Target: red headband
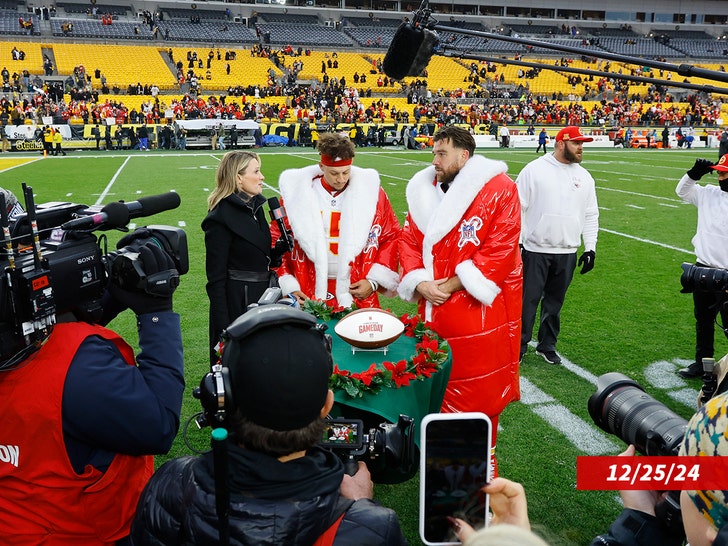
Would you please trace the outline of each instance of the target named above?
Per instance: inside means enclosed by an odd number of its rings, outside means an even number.
[[[341,167],[350,165],[354,162],[352,158],[346,159],[338,158],[334,158],[328,155],[321,154],[321,163],[326,166],[333,167]]]

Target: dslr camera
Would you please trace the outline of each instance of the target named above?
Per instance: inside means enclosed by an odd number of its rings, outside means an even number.
[[[681,266],[683,272],[680,279],[682,287],[681,293],[691,293],[696,290],[700,290],[712,292],[725,292],[728,288],[728,270],[719,268],[703,267],[688,263],[683,263]]]
[[[116,251],[108,252],[106,235],[97,237],[93,231],[113,229],[128,231],[127,225],[130,218],[150,215],[179,206],[179,196],[174,193],[151,196],[129,203],[115,202],[102,207],[63,202],[51,202],[35,206],[32,188],[23,184],[26,210],[9,218],[5,194],[0,194],[0,225],[3,241],[0,263],[2,274],[0,281],[0,370],[12,367],[26,358],[50,335],[58,315],[71,312],[80,320],[93,323],[101,320],[103,311],[101,301],[106,287],[111,281],[128,290],[141,290],[151,294],[164,295],[160,290],[172,291],[179,285],[179,275],[186,273],[189,268],[186,234],[182,229],[166,226],[150,226],[136,229],[118,242]],[[176,269],[149,276],[143,270],[138,252],[141,246],[150,241],[160,246],[173,260]],[[160,282],[159,275],[168,276]]]
[[[414,419],[400,413],[397,423],[382,422],[377,426],[366,429],[363,421],[359,419],[335,418],[326,418],[326,428],[318,445],[332,450],[344,463],[346,472],[352,476],[357,472],[357,460],[365,461],[372,476],[372,480],[378,483],[397,483],[408,480],[416,466],[416,456],[414,440]]]
[[[688,421],[670,410],[666,406],[649,395],[645,391],[637,382],[618,372],[610,372],[599,377],[597,381],[597,391],[588,399],[588,411],[595,424],[607,432],[615,435],[625,443],[634,445],[639,453],[650,456],[677,456],[688,426]],[[677,536],[684,534],[679,498],[679,491],[671,491],[664,500],[656,506],[656,514],[664,526]]]

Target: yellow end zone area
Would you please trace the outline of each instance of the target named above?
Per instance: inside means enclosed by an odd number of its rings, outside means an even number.
[[[42,158],[36,157],[30,157],[16,156],[15,154],[7,153],[2,153],[0,156],[0,171],[2,171],[15,167],[19,165],[26,164],[35,161]]]

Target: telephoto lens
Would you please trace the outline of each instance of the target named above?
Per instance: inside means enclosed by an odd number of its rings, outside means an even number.
[[[676,455],[687,428],[687,421],[647,394],[637,382],[618,372],[610,372],[598,377],[597,390],[588,400],[588,411],[595,424],[604,430],[619,437],[623,442],[634,445],[639,453],[646,455]]]

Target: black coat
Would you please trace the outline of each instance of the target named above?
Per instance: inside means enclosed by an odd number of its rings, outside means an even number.
[[[269,285],[269,281],[259,282],[245,282],[230,279],[230,270],[263,273],[269,272],[271,245],[271,237],[268,223],[265,217],[263,206],[266,200],[262,195],[256,196],[246,203],[236,193],[225,198],[209,213],[202,223],[202,228],[205,233],[207,283],[206,288],[210,303],[210,335],[211,351],[218,341],[221,331],[243,313],[249,304],[257,301]]]
[[[330,452],[316,448],[309,451],[306,457],[283,463],[271,457],[231,446],[229,450],[228,481],[230,492],[230,546],[310,546],[332,523],[345,507],[349,505],[335,535],[334,546],[405,546],[406,542],[402,534],[396,514],[368,499],[342,503],[339,488],[343,475],[343,467],[339,459]],[[201,457],[182,457],[168,462],[155,473],[143,492],[132,527],[131,537],[133,546],[205,546],[218,544],[218,521],[215,511],[215,489],[212,456],[209,452]]]

